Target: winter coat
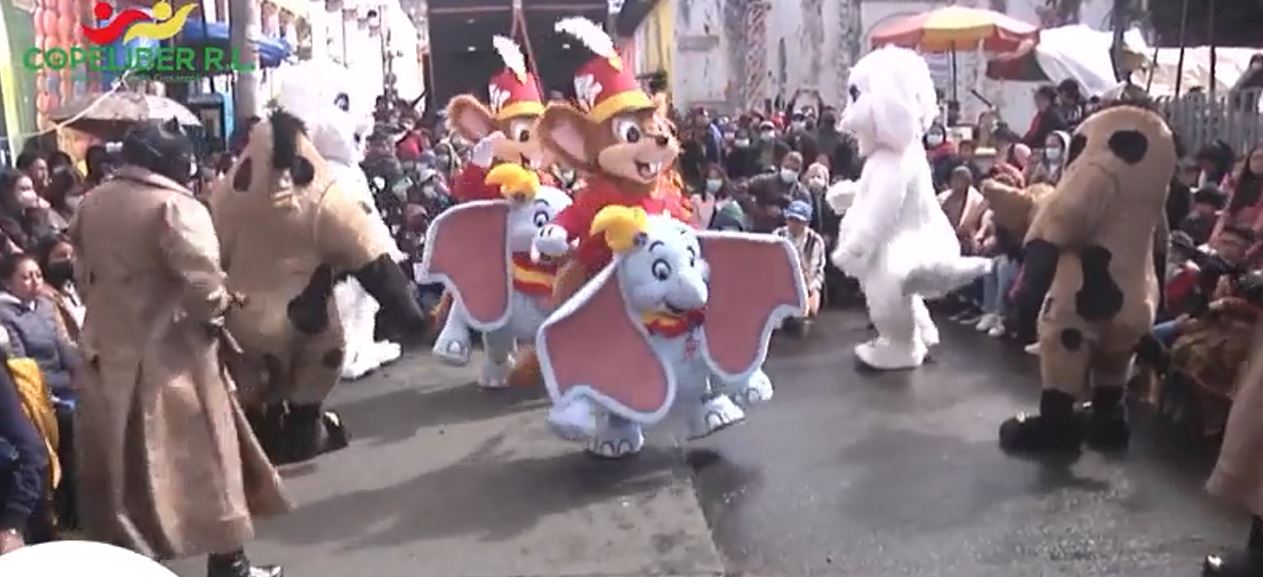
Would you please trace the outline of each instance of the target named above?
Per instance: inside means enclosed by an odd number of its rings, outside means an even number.
[[[80,349],[84,362],[77,385],[76,437],[82,525],[89,539],[112,543],[161,559],[233,551],[253,537],[253,517],[287,510],[278,476],[256,440],[237,401],[235,389],[219,358],[223,318],[230,301],[220,263],[220,247],[208,212],[187,189],[164,177],[127,165],[115,177],[86,196],[70,232],[77,256],[77,282],[87,308]]]
[[[74,399],[74,394],[71,386],[72,372],[78,365],[77,354],[58,327],[55,307],[51,301],[41,296],[30,302],[24,302],[9,292],[0,292],[0,323],[9,335],[10,346],[15,356],[31,358],[39,365],[43,379],[53,394],[62,399]]]
[[[23,409],[22,400],[11,377],[0,361],[0,530],[11,529],[24,531],[32,515],[38,508],[45,494],[49,458],[44,441]],[[7,355],[0,354],[0,359],[4,359]]]

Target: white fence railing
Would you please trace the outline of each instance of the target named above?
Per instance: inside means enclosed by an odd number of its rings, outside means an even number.
[[[1216,140],[1224,140],[1238,153],[1244,154],[1257,145],[1263,143],[1263,98],[1263,89],[1253,89],[1228,94],[1211,100],[1206,94],[1186,95],[1178,99],[1167,97],[1159,98],[1157,102],[1171,126],[1178,134],[1188,154],[1193,154],[1202,146]]]

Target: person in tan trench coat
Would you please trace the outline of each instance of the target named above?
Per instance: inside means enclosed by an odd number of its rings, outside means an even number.
[[[1205,577],[1256,577],[1263,574],[1263,324],[1255,330],[1251,355],[1239,376],[1239,386],[1229,418],[1218,461],[1206,487],[1212,494],[1225,499],[1243,508],[1253,515],[1250,533],[1245,551],[1227,555],[1210,555],[1205,559],[1204,572]]]
[[[208,553],[209,577],[276,577],[282,574],[280,567],[252,568],[241,548],[253,535],[252,517],[287,511],[278,476],[251,432],[220,358],[223,315],[233,303],[219,261],[219,244],[208,212],[185,186],[193,157],[191,145],[178,127],[151,125],[132,130],[123,146],[125,164],[111,180],[86,195],[70,233],[78,258],[76,271],[87,309],[81,347],[85,364],[76,384],[80,393],[76,421],[83,526],[89,538],[118,545],[162,560]]]

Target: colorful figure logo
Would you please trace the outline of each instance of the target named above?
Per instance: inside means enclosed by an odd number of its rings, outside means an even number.
[[[144,38],[161,41],[174,37],[183,27],[191,12],[197,8],[197,4],[191,3],[174,10],[169,2],[160,0],[152,7],[152,16],[139,9],[129,8],[115,14],[113,8],[105,2],[96,2],[93,12],[98,21],[110,21],[106,24],[98,28],[82,25],[85,38],[90,42],[97,45],[108,45],[122,37],[124,42],[130,41],[136,38]]]

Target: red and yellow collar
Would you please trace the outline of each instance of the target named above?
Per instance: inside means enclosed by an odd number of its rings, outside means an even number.
[[[705,316],[704,311],[699,309],[687,312],[681,315],[658,312],[642,314],[642,321],[645,327],[651,334],[667,338],[673,338],[681,336],[703,324]]]
[[[551,296],[558,266],[554,263],[537,263],[533,261],[528,253],[521,252],[512,254],[512,271],[513,285],[516,290],[534,296]]]

